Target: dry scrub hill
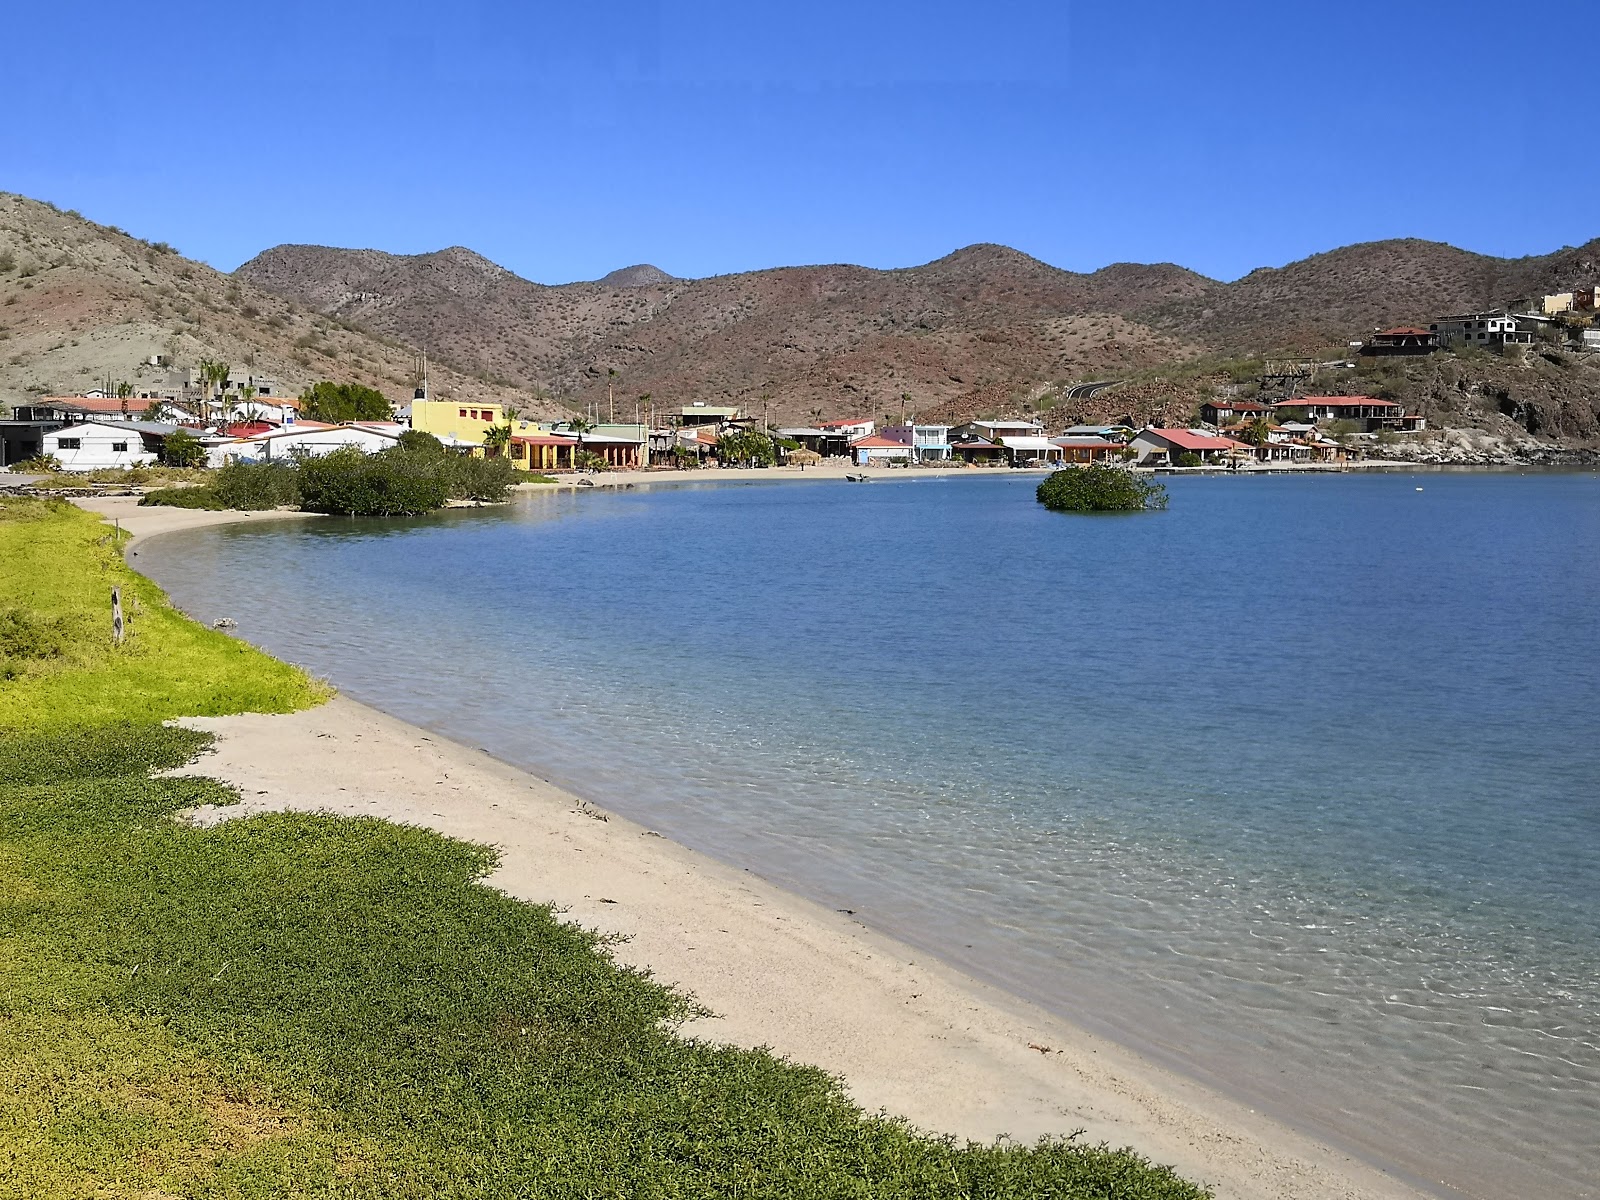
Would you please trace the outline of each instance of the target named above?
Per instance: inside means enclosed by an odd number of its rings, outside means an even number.
[[[277,379],[284,391],[295,392],[323,378],[364,383],[401,402],[410,399],[413,349],[399,341],[344,327],[336,320],[186,258],[163,243],[151,243],[30,199],[0,192],[0,403],[18,404],[40,394],[77,394],[109,380],[143,386],[159,386],[167,371],[146,365],[150,355],[167,354],[179,366],[194,366],[202,357],[213,357]],[[514,393],[446,368],[433,374],[434,391],[467,399],[499,400]]]
[[[1064,272],[1001,246],[975,246],[925,266],[891,272],[839,265],[784,268],[697,280],[677,280],[653,268],[628,268],[601,281],[549,287],[528,282],[461,248],[410,257],[282,245],[241,266],[235,276],[357,325],[427,344],[443,361],[521,385],[542,388],[576,406],[605,398],[610,369],[630,415],[633,398],[650,392],[658,406],[725,398],[758,410],[766,393],[775,420],[808,420],[816,409],[828,416],[897,413],[902,392],[923,412],[994,385],[1020,394],[1050,381],[1142,367],[1195,353],[1198,346],[1119,314],[1136,294],[1174,302],[1214,285],[1175,267],[1115,267],[1088,276]]]
[[[1170,264],[1117,264],[1086,275],[1062,271],[1003,246],[975,245],[923,266],[886,272],[844,265],[781,268],[696,280],[678,280],[650,267],[627,268],[595,283],[536,285],[461,247],[415,257],[301,246],[275,247],[240,267],[235,276],[354,324],[429,347],[441,360],[509,385],[542,389],[576,407],[605,398],[610,369],[625,412],[640,393],[651,393],[657,405],[728,399],[758,411],[767,395],[774,419],[899,414],[899,396],[909,392],[913,411],[931,416],[1021,409],[1063,382],[1132,375],[1192,357],[1338,347],[1372,328],[1600,280],[1600,242],[1535,258],[1499,260],[1434,243],[1406,239],[1347,247],[1223,284]]]

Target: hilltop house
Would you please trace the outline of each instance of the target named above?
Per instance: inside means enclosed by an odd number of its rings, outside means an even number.
[[[1251,448],[1239,441],[1198,430],[1149,427],[1140,431],[1128,445],[1137,453],[1137,462],[1141,465],[1176,465],[1184,454],[1195,454],[1203,463],[1218,463],[1234,452],[1249,452]]]
[[[1487,312],[1460,315],[1442,318],[1430,324],[1429,330],[1438,337],[1441,344],[1454,348],[1464,345],[1474,345],[1486,348],[1498,348],[1506,344],[1533,344],[1533,334],[1519,331],[1516,318],[1503,312]]]
[[[1403,405],[1397,402],[1362,396],[1309,396],[1279,402],[1272,407],[1280,418],[1294,412],[1304,412],[1310,421],[1348,420],[1358,422],[1366,433],[1381,429],[1408,432],[1415,432],[1426,427],[1425,417],[1407,414]]]
[[[165,439],[178,429],[176,425],[117,420],[113,421],[80,421],[43,434],[41,452],[58,460],[63,470],[83,472],[151,465],[156,462]]]
[[[1249,421],[1269,417],[1271,409],[1265,404],[1249,400],[1215,400],[1204,402],[1200,408],[1201,419],[1208,424],[1219,426],[1237,421]]]
[[[1374,333],[1361,347],[1360,354],[1364,356],[1401,356],[1424,355],[1440,349],[1440,337],[1436,332],[1415,327],[1396,327]]]

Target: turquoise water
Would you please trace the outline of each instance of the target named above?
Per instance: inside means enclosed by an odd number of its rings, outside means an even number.
[[[533,768],[627,815],[829,903],[1406,1175],[1477,1196],[1593,1196],[1600,1157],[1600,476],[1439,474],[1173,479],[1167,513],[1095,517],[1052,515],[1031,502],[1033,479],[1003,475],[885,484],[714,485],[520,497],[511,507],[392,522],[325,521],[198,531],[148,542],[136,562],[200,617],[233,616],[245,637],[329,677],[349,694]]]

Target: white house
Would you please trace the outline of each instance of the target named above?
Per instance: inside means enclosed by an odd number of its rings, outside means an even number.
[[[842,436],[851,441],[872,436],[876,427],[872,418],[861,419],[838,419],[821,423],[819,429],[827,433]]]
[[[398,443],[398,436],[387,432],[355,426],[327,426],[311,427],[292,425],[285,428],[251,436],[218,448],[224,461],[230,460],[264,462],[287,461],[297,457],[316,457],[350,446],[369,454],[392,447]]]
[[[857,465],[889,465],[895,462],[908,462],[912,456],[912,447],[906,443],[879,436],[866,436],[850,442],[851,457]]]
[[[179,427],[172,425],[117,420],[110,422],[86,421],[73,424],[43,435],[42,453],[57,459],[64,470],[82,472],[149,465],[156,462],[162,442]]]

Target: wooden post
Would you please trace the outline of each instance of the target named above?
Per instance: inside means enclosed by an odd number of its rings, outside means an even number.
[[[113,644],[119,646],[123,643],[125,626],[120,596],[120,587],[113,587],[111,592]]]

